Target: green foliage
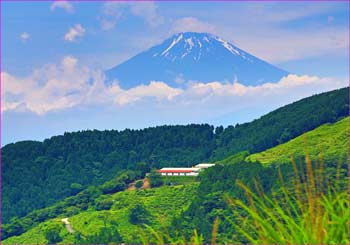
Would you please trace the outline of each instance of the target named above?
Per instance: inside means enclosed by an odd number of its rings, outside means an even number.
[[[241,151],[248,151],[252,153],[260,152],[292,139],[306,132],[314,129],[326,123],[333,123],[344,117],[349,116],[349,87],[312,96],[298,101],[280,108],[265,115],[260,118],[248,123],[238,124],[234,127],[232,126],[226,127],[217,139],[217,144],[210,160],[215,161],[223,159]]]
[[[232,164],[239,163],[245,161],[245,159],[249,156],[249,152],[247,151],[241,151],[243,152],[239,152],[228,157],[223,160],[215,162],[217,163],[215,164]]]
[[[190,184],[194,183],[199,182],[199,178],[195,176],[162,176],[162,180],[164,185],[174,186],[175,185],[183,185]]]
[[[136,225],[145,224],[149,223],[150,215],[150,214],[146,208],[141,204],[137,203],[130,211],[129,218],[130,223]]]
[[[138,180],[137,182],[136,180],[135,186],[138,190],[139,189],[143,186],[144,183],[143,180]]]
[[[347,117],[333,124],[326,124],[321,126],[316,129],[306,133],[288,142],[262,152],[251,155],[246,160],[258,161],[264,164],[279,163],[291,163],[291,158],[298,159],[303,158],[306,152],[312,160],[316,160],[322,157],[323,161],[328,162],[335,160],[342,160],[346,157],[350,140],[349,130],[350,128],[349,117]]]
[[[121,131],[114,130],[104,131],[92,130],[76,132],[53,137],[42,142],[26,141],[6,145],[2,149],[2,221],[7,224],[12,217],[22,217],[34,210],[49,206],[66,197],[75,194],[79,191],[70,184],[78,182],[84,189],[91,185],[98,186],[112,179],[121,171],[127,169],[137,171],[139,176],[143,175],[151,168],[158,168],[169,165],[175,166],[185,166],[189,163],[201,162],[209,158],[212,151],[215,146],[214,135],[214,127],[205,124],[199,125],[192,124],[185,126],[162,126],[149,128],[141,130],[132,130],[128,129]],[[110,193],[124,189],[123,183],[107,183],[103,192]]]
[[[158,173],[154,171],[152,172],[148,175],[148,180],[149,178],[150,185],[152,188],[161,186],[162,184],[163,186],[163,181],[162,176]]]
[[[71,191],[72,189],[71,194],[74,195],[78,193],[82,190],[83,190],[83,186],[81,184],[77,183],[73,183],[70,185]]]
[[[80,244],[109,244],[107,243],[119,244],[123,242],[122,237],[121,237],[119,232],[118,231],[118,226],[117,222],[110,218],[108,213],[104,212],[98,215],[99,219],[103,220],[103,227],[97,232],[92,233],[94,234],[82,235],[82,234],[78,232],[75,236],[75,243]]]
[[[96,203],[95,205],[95,209],[99,211],[102,210],[108,210],[112,207],[113,203],[113,201],[109,199],[103,199],[101,200],[96,200],[95,203]]]
[[[56,226],[52,226],[50,227],[49,227],[44,231],[45,237],[47,240],[49,244],[55,244],[62,241],[62,237],[61,239],[60,234],[61,227]]]
[[[235,183],[239,181],[249,188],[255,188],[256,182],[260,183],[259,193],[266,192],[268,197],[272,192],[280,193],[281,186],[277,169],[279,168],[282,174],[285,178],[285,185],[292,189],[292,185],[294,177],[293,165],[290,160],[290,156],[294,156],[296,162],[294,162],[301,173],[305,174],[308,170],[305,164],[305,152],[309,153],[309,157],[315,161],[310,166],[314,169],[322,165],[322,173],[316,173],[323,176],[328,183],[324,183],[322,187],[325,191],[331,186],[329,183],[337,183],[341,186],[346,186],[345,181],[347,177],[346,167],[347,159],[346,154],[350,143],[348,134],[349,130],[349,118],[346,118],[334,124],[330,125],[324,125],[284,144],[263,152],[246,157],[247,153],[243,152],[232,156],[218,162],[216,166],[208,169],[200,176],[201,181],[198,193],[188,210],[183,213],[180,218],[174,220],[173,226],[180,230],[189,238],[193,229],[197,229],[199,233],[204,235],[205,242],[210,242],[210,233],[211,227],[216,217],[220,217],[219,234],[218,239],[220,243],[252,243],[247,237],[237,234],[236,240],[232,240],[232,230],[236,230],[235,224],[243,222],[238,214],[246,213],[241,209],[236,213],[232,213],[228,208],[225,198],[228,195],[238,200],[245,205],[248,201],[247,196],[244,190],[237,187]],[[269,164],[262,165],[257,161],[262,161]],[[276,197],[278,201],[283,201]],[[304,141],[306,137],[306,146]]]
[[[105,190],[106,186],[110,183],[108,182],[98,187],[91,186],[74,196],[66,198],[66,199],[55,204],[47,208],[36,210],[30,213],[21,219],[15,218],[8,224],[4,225],[3,230],[3,238],[5,238],[16,235],[19,235],[28,230],[37,224],[56,217],[60,215],[71,216],[76,214],[89,208],[94,208],[98,210],[106,210],[110,209],[113,204],[113,201],[109,199],[99,199],[102,193],[101,190]],[[114,193],[117,191],[121,191],[126,188],[128,183],[132,182],[137,176],[136,172],[128,170],[130,171],[121,171],[118,175],[114,177],[114,180],[109,182],[120,184],[124,187],[119,189],[115,189],[110,193]]]
[[[113,179],[102,184],[99,188],[104,194],[109,194],[121,191],[125,189],[126,189],[127,185],[135,180],[139,177],[139,174],[137,172],[128,170],[126,171],[122,171]]]
[[[128,190],[116,193],[112,195],[101,195],[101,193],[90,202],[89,208],[73,216],[69,216],[64,213],[67,212],[63,209],[64,214],[56,214],[60,217],[69,217],[69,220],[75,232],[71,234],[66,231],[60,218],[49,220],[42,223],[36,224],[24,233],[18,236],[13,236],[1,242],[4,244],[45,244],[47,241],[44,236],[44,231],[48,224],[59,222],[62,226],[60,235],[63,239],[61,243],[66,244],[77,244],[88,243],[97,237],[100,232],[104,227],[111,228],[109,232],[119,232],[123,243],[142,243],[142,236],[143,225],[134,225],[130,223],[129,216],[130,212],[137,204],[141,204],[149,213],[149,223],[155,231],[159,232],[164,231],[163,228],[170,226],[173,218],[180,215],[183,211],[187,209],[196,194],[198,183],[194,183],[182,186],[164,186],[153,189],[130,191]],[[100,203],[104,203],[104,201],[108,202],[112,200],[113,204],[109,210],[96,210],[95,204]],[[155,237],[149,236],[150,241],[155,242]],[[112,240],[110,243],[119,243]],[[73,198],[70,197],[65,200]]]
[[[154,243],[159,244],[191,244],[196,245],[203,244],[204,239],[202,235],[198,234],[196,230],[194,230],[192,236],[188,240],[183,236],[179,235],[178,233],[174,236],[171,235],[167,232],[163,232],[165,231],[159,232],[155,231],[151,226],[145,225],[146,230],[144,230],[148,233],[143,232],[142,235],[142,243],[145,244],[150,244]],[[214,244],[216,243],[211,243]]]
[[[250,244],[350,244],[350,218],[349,214],[350,202],[350,194],[346,188],[342,189],[342,184],[336,181],[328,182],[328,177],[324,177],[322,166],[315,170],[307,156],[306,160],[307,170],[301,177],[299,168],[294,167],[294,183],[291,188],[283,185],[283,178],[281,173],[280,177],[282,183],[280,195],[272,192],[272,196],[267,195],[258,190],[254,192],[249,188],[240,182],[239,185],[246,193],[248,197],[248,202],[246,203],[238,199],[230,200],[233,211],[238,216],[240,221],[234,223],[235,230],[248,240]],[[323,188],[324,183],[328,184],[327,190]],[[299,180],[303,175],[303,181]],[[243,212],[238,208],[244,209]]]
[[[145,162],[140,162],[136,164],[136,168],[135,169],[140,172],[142,176],[149,172],[150,172],[151,168],[150,170],[150,164],[149,164]]]

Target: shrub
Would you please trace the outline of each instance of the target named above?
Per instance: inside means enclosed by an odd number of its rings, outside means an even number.
[[[106,199],[101,201],[96,201],[96,205],[95,206],[96,210],[100,211],[101,210],[108,210],[112,207],[113,203],[113,201],[111,200]]]
[[[48,227],[44,234],[45,234],[45,238],[46,238],[49,244],[55,244],[61,241],[62,241],[62,239],[59,234],[61,229],[57,226],[52,226]]]
[[[149,179],[150,185],[152,188],[161,186],[162,184],[163,186],[163,181],[161,175],[156,172],[151,172],[153,173],[150,173],[148,177]]]
[[[141,180],[140,180],[136,182],[135,185],[136,188],[139,189],[143,186],[144,182]]]
[[[130,210],[129,219],[130,223],[135,224],[133,225],[142,224],[146,224],[149,222],[149,218],[150,214],[145,208],[142,204],[137,204]]]
[[[72,183],[70,186],[71,191],[71,195],[74,195],[78,193],[82,190],[83,190],[83,186],[81,184],[77,183]]]

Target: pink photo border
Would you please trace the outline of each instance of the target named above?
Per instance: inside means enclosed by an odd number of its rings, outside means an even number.
[[[347,2],[348,16],[348,69],[349,100],[350,102],[350,0],[242,0],[180,0],[119,0],[108,0],[104,1],[94,0],[67,0],[70,2],[185,2],[235,2],[250,2],[254,3],[263,2]],[[0,73],[1,75],[2,69],[2,63],[3,61],[1,56],[2,54],[2,2],[53,2],[53,0],[0,0]],[[2,111],[1,109],[0,118],[0,214],[2,210],[2,146]],[[348,192],[349,204],[350,202],[350,157],[348,160]],[[0,75],[0,108],[2,108],[2,76]],[[2,239],[2,215],[0,215],[0,242]],[[348,149],[348,156],[350,156],[350,143]],[[347,135],[350,137],[350,127]],[[64,0],[55,0],[58,1],[66,1]],[[350,208],[349,210],[349,218],[350,216]],[[350,114],[350,107],[349,109],[349,116]],[[349,125],[350,123],[350,117],[349,119]]]

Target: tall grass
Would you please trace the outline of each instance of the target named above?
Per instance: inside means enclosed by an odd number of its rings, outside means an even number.
[[[306,173],[298,170],[294,161],[292,161],[295,176],[292,188],[285,186],[282,175],[279,171],[282,189],[281,187],[280,193],[273,193],[270,197],[264,194],[258,184],[256,184],[256,192],[254,192],[241,182],[236,183],[245,191],[248,202],[236,199],[227,198],[238,218],[233,224],[236,231],[248,241],[253,244],[350,244],[350,217],[349,213],[350,207],[350,190],[342,189],[339,184],[339,170],[336,183],[331,183],[324,177],[322,159],[316,169],[313,168],[309,157],[306,157]],[[244,212],[238,210],[243,208]]]
[[[142,243],[145,244],[192,244],[196,245],[199,244],[203,244],[204,240],[203,236],[199,234],[198,234],[197,230],[194,230],[192,235],[190,239],[188,241],[184,236],[177,233],[175,236],[169,234],[169,233],[165,228],[163,232],[161,232],[155,231],[153,228],[147,225],[144,225],[145,229],[141,230],[140,229]]]
[[[247,201],[226,197],[232,209],[235,219],[229,220],[234,228],[232,243],[237,244],[247,243],[252,244],[350,244],[350,184],[346,189],[346,183],[340,179],[341,161],[339,161],[336,177],[331,179],[324,173],[322,157],[319,163],[313,166],[309,157],[305,158],[306,168],[298,169],[296,164],[292,159],[294,177],[289,184],[285,183],[282,173],[278,169],[281,188],[269,195],[263,192],[261,186],[256,181],[254,191],[241,182],[236,184],[246,192]],[[202,244],[204,239],[195,229],[189,241],[179,233],[175,237],[166,232],[157,232],[147,225],[142,243],[147,244],[156,242],[158,244]],[[215,245],[217,241],[219,222],[218,217],[213,224],[211,243]],[[349,184],[350,169],[347,177]]]

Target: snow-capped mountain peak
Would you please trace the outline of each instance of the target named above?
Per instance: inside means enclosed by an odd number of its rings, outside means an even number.
[[[191,54],[192,54],[192,60],[199,61],[203,53],[207,52],[214,48],[217,48],[217,46],[221,46],[234,55],[240,56],[250,62],[254,61],[248,57],[245,52],[243,52],[230,43],[218,37],[211,34],[203,33],[194,33],[191,32],[187,33],[180,33],[174,36],[170,39],[164,42],[170,41],[168,46],[164,47],[164,50],[159,51],[159,50],[154,51],[153,57],[159,56],[167,57],[170,61],[180,60]]]
[[[135,56],[123,63],[107,71],[107,75],[110,80],[118,79],[123,88],[130,88],[142,84],[147,84],[151,81],[157,80],[165,82],[174,87],[186,86],[186,83],[178,84],[176,78],[181,77],[187,81],[192,80],[204,82],[219,81],[232,81],[237,78],[240,83],[251,85],[255,85],[267,82],[275,82],[279,80],[288,73],[242,50],[231,43],[217,36],[206,33],[185,32],[176,34],[157,45]]]

